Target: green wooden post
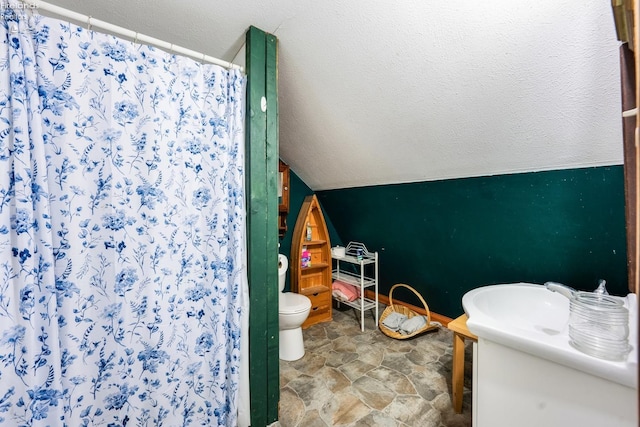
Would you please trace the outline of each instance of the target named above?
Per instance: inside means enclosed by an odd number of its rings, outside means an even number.
[[[278,420],[278,406],[280,394],[279,369],[279,326],[278,303],[278,244],[279,240],[278,225],[278,208],[277,183],[279,171],[279,129],[278,106],[277,71],[277,38],[273,35],[267,33],[266,42],[266,57],[267,143],[266,157],[267,161],[268,193],[268,209],[267,224],[268,230],[267,255],[270,265],[268,277],[267,298],[268,303],[267,326],[269,337],[267,353],[268,361],[267,378],[269,402],[267,409],[268,420]]]
[[[279,395],[278,286],[277,264],[278,242],[277,215],[278,130],[277,77],[277,37],[250,26],[246,36],[247,100],[246,135],[246,156],[248,271],[250,299],[250,338],[251,426],[265,426],[277,420]]]

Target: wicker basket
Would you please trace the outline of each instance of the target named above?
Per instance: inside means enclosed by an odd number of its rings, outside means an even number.
[[[379,329],[386,335],[392,338],[399,339],[406,339],[440,327],[438,323],[432,323],[430,312],[428,306],[423,298],[415,289],[408,285],[404,284],[395,284],[391,289],[389,293],[389,306],[386,307],[379,319]],[[426,312],[427,322],[424,327],[409,334],[404,334],[388,329],[383,323],[386,317],[395,312],[406,316],[409,318],[420,315],[404,305],[394,304],[393,301],[393,291],[399,287],[403,287],[408,289],[414,293],[420,300]]]

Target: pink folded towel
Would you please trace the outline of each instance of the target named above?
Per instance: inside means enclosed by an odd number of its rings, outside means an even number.
[[[335,280],[332,285],[332,292],[333,296],[344,301],[353,301],[360,297],[360,289],[357,287],[339,280]]]

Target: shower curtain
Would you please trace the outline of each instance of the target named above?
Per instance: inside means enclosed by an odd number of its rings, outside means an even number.
[[[243,317],[247,316],[244,187],[244,74],[198,62],[25,11],[22,4],[2,2],[0,70],[0,426],[136,426],[237,425],[240,363],[247,349],[240,347]]]

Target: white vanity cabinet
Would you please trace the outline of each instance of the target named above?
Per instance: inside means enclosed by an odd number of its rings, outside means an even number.
[[[360,311],[360,318],[361,330],[364,331],[364,313],[368,310],[375,310],[375,323],[377,326],[379,320],[378,305],[378,252],[369,252],[364,244],[357,242],[350,242],[346,247],[344,256],[336,255],[332,250],[332,257],[336,266],[331,273],[334,280],[339,280],[357,287],[360,291],[360,297],[353,301],[344,301],[334,298],[338,304],[345,304]],[[365,297],[365,290],[372,290],[374,295],[373,298]]]
[[[638,390],[624,385],[493,342],[479,337],[478,342],[474,343],[473,370],[472,413],[473,427],[565,427],[569,426],[592,427],[638,427],[637,407]]]

